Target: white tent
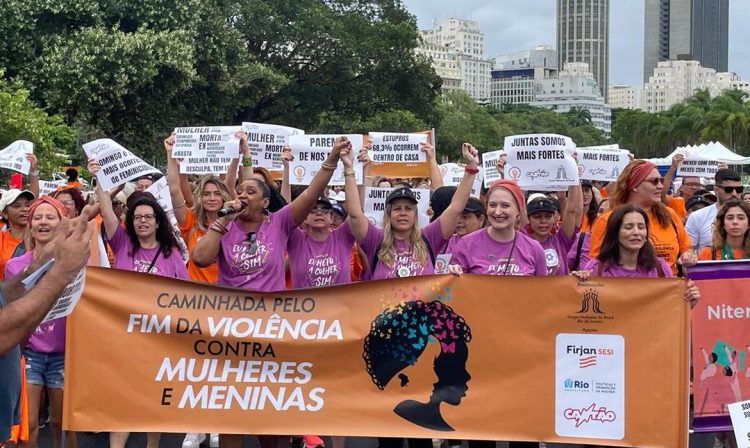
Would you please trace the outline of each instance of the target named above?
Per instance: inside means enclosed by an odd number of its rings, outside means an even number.
[[[659,166],[666,166],[671,165],[673,156],[677,154],[682,154],[687,158],[696,158],[714,161],[723,162],[729,165],[737,165],[750,164],[750,157],[744,157],[730,150],[718,142],[712,142],[696,146],[679,147],[665,158],[660,158],[646,159]]]

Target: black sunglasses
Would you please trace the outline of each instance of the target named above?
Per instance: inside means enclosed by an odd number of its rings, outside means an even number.
[[[744,186],[738,186],[734,187],[730,186],[722,186],[723,191],[728,194],[731,194],[733,191],[739,194],[743,193],[744,189]]]

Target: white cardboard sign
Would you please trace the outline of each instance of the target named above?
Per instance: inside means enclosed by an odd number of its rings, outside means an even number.
[[[507,153],[507,162],[505,166],[505,178],[517,181],[520,187],[525,190],[543,190],[562,191],[579,183],[578,169],[573,154],[575,146],[570,137],[553,134],[526,134],[506,137],[504,147]]]
[[[419,133],[402,133],[370,132],[369,135],[372,147],[369,153],[370,158],[373,162],[378,163],[388,162],[393,163],[414,163],[423,162],[427,159],[425,152],[421,150],[421,144],[428,142],[428,135]]]
[[[389,193],[395,189],[389,188],[366,187],[365,191],[364,212],[370,222],[381,228],[384,217],[385,205],[385,201]],[[429,208],[430,190],[426,189],[412,189],[418,201],[417,206],[417,211],[419,226],[423,227],[429,224],[429,218],[427,214],[427,209]]]
[[[291,185],[309,185],[315,175],[321,168],[321,164],[326,160],[334,145],[335,139],[341,136],[332,134],[290,135],[289,142],[294,158],[289,164]],[[355,173],[355,180],[358,185],[363,183],[362,172],[362,166],[357,157],[357,153],[364,143],[363,136],[359,134],[350,134],[345,135],[352,144],[353,169]],[[344,185],[345,181],[343,163],[339,162],[328,185]]]
[[[161,172],[148,164],[131,152],[113,140],[105,138],[92,141],[83,145],[83,148],[89,159],[97,159],[101,167],[99,172],[96,177],[101,188],[105,191],[123,184],[142,176],[149,174],[156,174]]]
[[[246,132],[248,136],[248,143],[251,153],[253,165],[270,169],[279,170],[283,169],[281,158],[281,154],[284,146],[288,145],[290,136],[295,135],[304,135],[306,131],[296,128],[280,125],[246,122],[242,122],[242,130]]]
[[[25,175],[28,175],[30,168],[30,163],[26,158],[26,154],[33,153],[34,143],[24,140],[16,140],[0,152],[0,169],[7,169],[19,172]]]
[[[630,161],[628,150],[620,149],[618,145],[605,145],[607,146],[584,147],[576,149],[578,166],[578,171],[580,179],[611,182],[616,181],[619,175],[625,167]]]

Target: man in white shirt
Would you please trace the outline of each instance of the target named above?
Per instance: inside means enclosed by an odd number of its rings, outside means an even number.
[[[706,246],[710,246],[712,242],[713,223],[720,207],[727,201],[731,199],[739,199],[743,191],[740,175],[731,169],[719,169],[715,176],[715,186],[714,190],[718,200],[714,206],[709,206],[694,212],[688,217],[685,228],[692,242],[694,247],[698,250]]]

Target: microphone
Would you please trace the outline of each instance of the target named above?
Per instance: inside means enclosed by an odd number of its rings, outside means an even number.
[[[247,205],[241,202],[240,201],[240,206],[238,210],[233,206],[229,206],[221,209],[217,212],[219,217],[224,217],[228,215],[242,211],[246,206]]]

